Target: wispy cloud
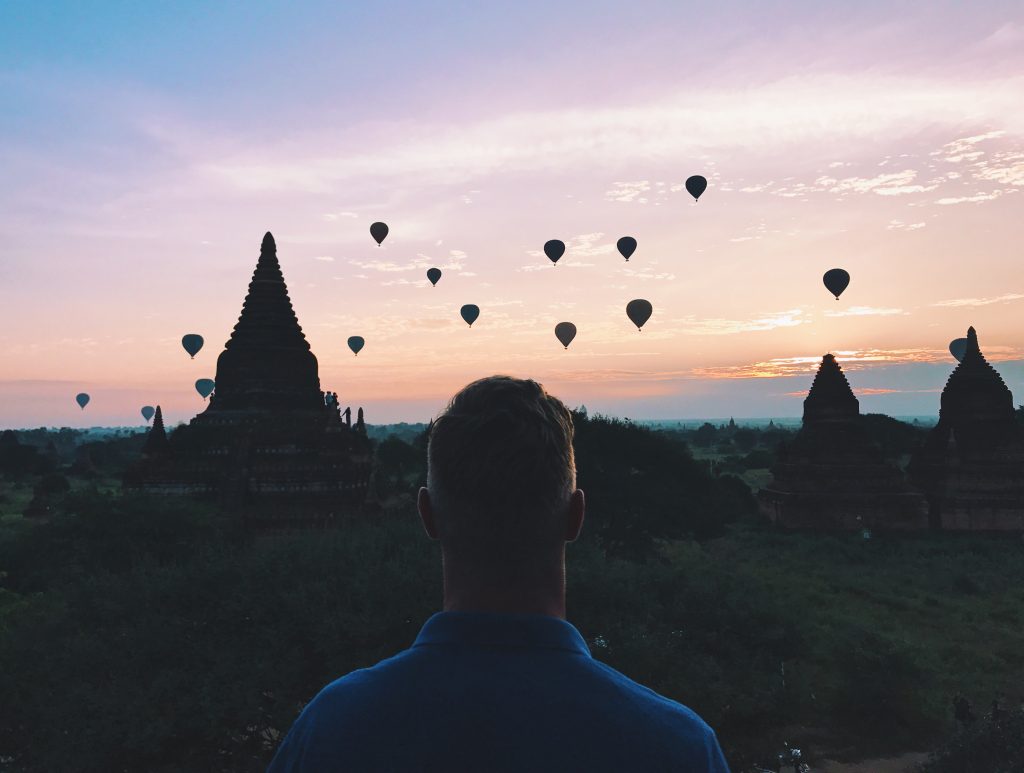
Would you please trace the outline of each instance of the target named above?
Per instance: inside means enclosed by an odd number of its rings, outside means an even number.
[[[1012,293],[990,298],[965,298],[951,299],[937,302],[930,305],[937,307],[978,307],[990,305],[998,303],[1005,303],[1014,301],[1024,299],[1024,294],[1018,293]]]
[[[326,255],[321,256],[314,256],[314,260],[325,262],[334,262],[335,258],[332,256]]]
[[[605,192],[605,196],[606,200],[611,201],[647,203],[648,199],[644,194],[652,189],[649,181],[644,180],[632,182],[614,182],[612,188]]]
[[[560,172],[572,168],[592,168],[595,157],[610,165],[655,159],[699,158],[712,149],[795,147],[820,140],[835,143],[854,138],[874,138],[896,130],[906,132],[963,124],[963,105],[972,104],[972,118],[979,122],[1023,119],[1019,94],[1024,92],[1024,77],[990,78],[977,82],[867,75],[787,78],[751,91],[681,91],[653,101],[626,106],[514,113],[473,123],[416,125],[416,132],[394,126],[394,133],[378,136],[373,152],[347,150],[339,144],[335,128],[318,129],[283,147],[257,145],[234,136],[216,144],[216,154],[210,154],[210,143],[192,147],[168,139],[166,128],[158,139],[173,142],[177,152],[186,152],[192,167],[220,182],[242,190],[335,191],[337,183],[356,178],[429,180],[435,183],[453,183],[503,172]],[[891,196],[927,188],[931,183],[916,183],[905,171],[889,175],[835,180],[832,187]],[[623,181],[609,191],[613,200],[637,201],[650,191],[648,180]]]
[[[831,311],[826,311],[824,316],[831,317],[864,316],[886,316],[905,315],[910,313],[900,308],[881,308],[866,306],[854,306],[847,309]]]
[[[987,193],[981,193],[967,196],[945,197],[936,200],[935,204],[944,205],[952,205],[964,203],[979,203],[993,200],[998,198],[1003,194],[1003,190],[997,190]]]
[[[715,318],[699,320],[692,317],[687,317],[677,321],[680,332],[697,335],[728,335],[747,332],[767,331],[783,327],[792,327],[811,322],[801,309],[792,309],[749,320],[735,320]]]

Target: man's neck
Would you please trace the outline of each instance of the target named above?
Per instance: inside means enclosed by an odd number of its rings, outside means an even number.
[[[483,579],[464,575],[446,564],[444,571],[444,611],[486,612],[546,615],[565,619],[565,572],[563,563],[540,578],[503,580],[495,578]]]

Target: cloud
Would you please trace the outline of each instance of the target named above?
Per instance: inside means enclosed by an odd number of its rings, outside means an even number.
[[[800,308],[791,310],[773,313],[766,316],[750,320],[707,319],[699,320],[689,317],[683,319],[680,332],[697,335],[728,335],[746,332],[766,331],[782,327],[791,327],[808,323],[809,319],[801,318],[803,312]]]
[[[930,305],[937,307],[978,307],[1024,299],[1024,294],[1016,293],[1012,293],[990,298],[965,298],[953,299],[937,302]]]
[[[674,274],[667,272],[656,273],[646,268],[639,270],[635,270],[627,267],[621,268],[621,273],[634,279],[647,280],[671,281],[676,278]]]
[[[193,169],[225,185],[245,191],[266,190],[332,192],[342,189],[340,183],[357,179],[455,184],[500,173],[527,172],[558,174],[574,168],[592,168],[597,157],[609,168],[640,161],[658,163],[747,148],[774,149],[807,147],[809,143],[841,143],[964,125],[966,104],[971,122],[1019,125],[1024,118],[1019,94],[1024,92],[1024,76],[990,77],[978,81],[898,77],[870,73],[790,77],[750,90],[688,88],[650,101],[610,107],[517,112],[473,122],[408,125],[401,122],[374,128],[373,150],[367,152],[361,143],[340,141],[337,127],[320,127],[275,143],[254,142],[243,137],[226,137],[217,142],[196,140],[204,135],[196,131],[184,141],[149,126],[158,142],[171,145]],[[612,200],[639,201],[650,189],[650,180],[621,181],[609,190]],[[894,178],[880,181],[866,188],[883,196],[917,191],[917,186]],[[863,189],[873,178],[849,178],[844,184],[852,190]],[[345,135],[357,138],[370,127],[353,127]]]
[[[897,219],[895,219],[890,221],[888,225],[886,226],[887,230],[895,230],[912,231],[921,229],[926,227],[926,222],[906,223]]]
[[[951,197],[945,197],[938,199],[935,203],[941,205],[953,205],[963,203],[977,203],[994,200],[1003,194],[1003,190],[996,190],[989,193],[982,193],[969,196]]]
[[[641,195],[651,189],[649,181],[644,180],[633,182],[614,182],[612,188],[605,192],[605,199],[609,201],[631,202],[646,203],[648,199]]]
[[[847,309],[834,311],[826,311],[824,316],[833,317],[862,316],[883,316],[906,315],[910,313],[898,308],[881,308],[865,306],[854,306]]]
[[[326,262],[334,262],[334,257],[326,255],[322,256],[314,256],[314,260]]]
[[[1011,151],[993,154],[991,160],[977,165],[976,178],[1016,186],[1024,186],[1024,152]]]
[[[880,195],[891,196],[925,192],[936,189],[937,184],[924,185],[918,184],[910,184],[917,178],[917,171],[908,169],[900,172],[884,174],[869,178],[863,177],[851,177],[838,180],[834,178],[824,177],[819,178],[815,181],[819,186],[832,193],[843,193],[850,192],[863,193],[872,192]]]
[[[332,222],[339,220],[341,218],[358,218],[357,213],[346,211],[335,213],[327,213],[322,216],[325,221]]]

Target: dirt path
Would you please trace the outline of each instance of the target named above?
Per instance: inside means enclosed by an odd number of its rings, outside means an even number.
[[[896,757],[867,760],[851,763],[843,763],[825,760],[820,767],[815,768],[815,772],[826,773],[911,773],[917,765],[926,761],[928,754],[921,752],[907,753]]]

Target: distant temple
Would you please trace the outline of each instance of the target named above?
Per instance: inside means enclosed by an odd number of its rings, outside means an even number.
[[[960,363],[951,374],[941,395],[939,422],[929,433],[926,443],[913,457],[909,469],[912,480],[926,493],[932,527],[955,531],[1024,531],[1024,437],[1016,420],[1011,392],[998,373],[985,359],[980,349],[975,328],[968,329],[966,351]]]
[[[802,427],[792,442],[780,449],[778,462],[772,469],[773,481],[758,493],[759,509],[776,525],[789,529],[838,530],[920,530],[928,527],[925,498],[910,488],[898,468],[884,459],[880,448],[869,441],[860,424],[859,403],[833,354],[825,354],[805,401]]]
[[[264,235],[260,256],[238,321],[217,362],[215,386],[207,409],[168,436],[158,407],[139,462],[125,474],[125,489],[161,494],[203,495],[240,514],[248,525],[264,528],[327,526],[339,515],[361,508],[367,497],[372,469],[372,453],[360,407],[356,424],[352,426],[350,409],[341,410],[336,393],[321,392],[317,360],[305,338],[291,304],[271,233]]]

